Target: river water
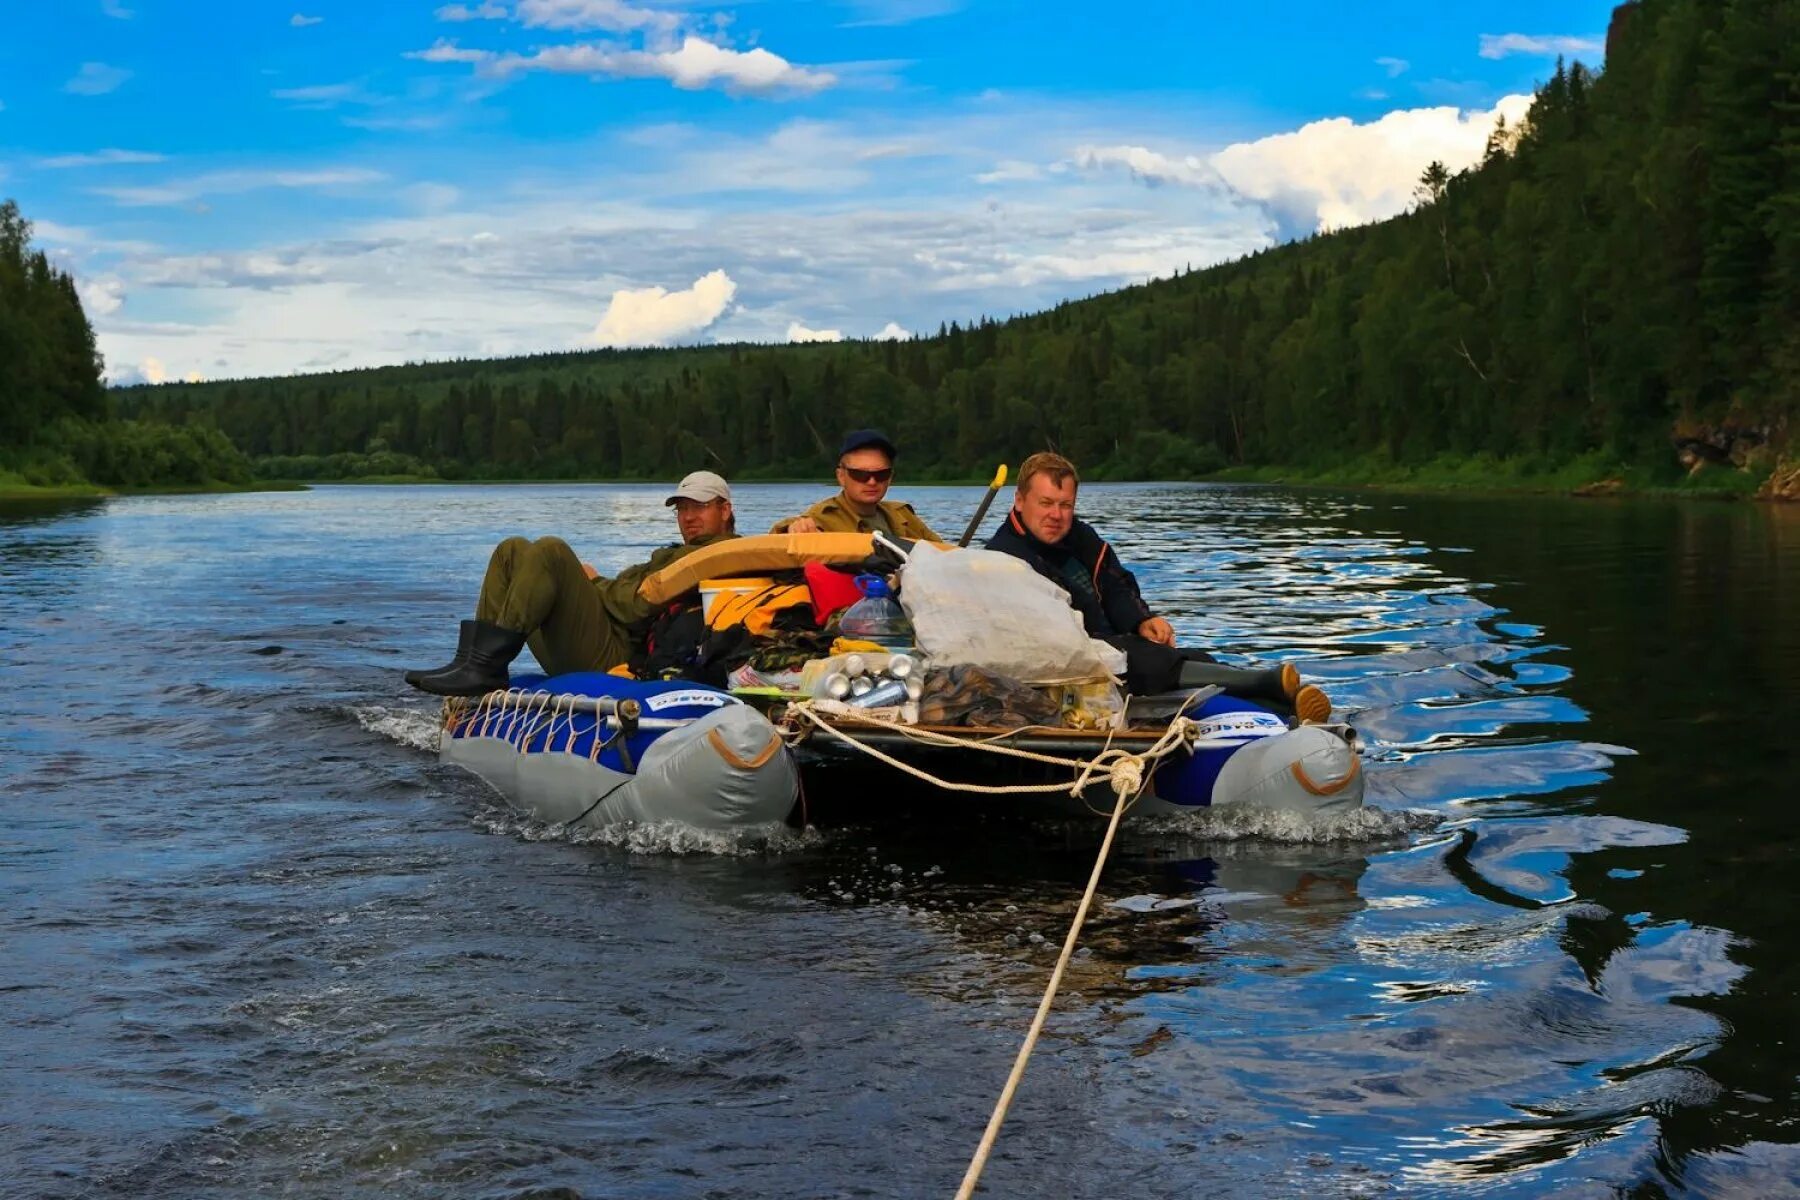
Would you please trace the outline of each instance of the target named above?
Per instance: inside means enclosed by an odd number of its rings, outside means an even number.
[[[480,782],[435,761],[433,709],[399,674],[446,658],[492,542],[511,532],[564,534],[601,568],[623,566],[674,535],[655,487],[351,487],[216,497],[150,497],[0,510],[0,1196],[909,1197],[952,1193],[1003,1082],[1096,849],[1099,828],[992,818],[910,820],[881,792],[859,796],[867,822],[742,844],[655,831],[574,843],[510,817]],[[1127,832],[1103,880],[1096,914],[983,1180],[987,1194],[1010,1196],[1772,1196],[1800,1194],[1792,715],[1800,709],[1800,512],[1739,505],[1347,495],[1264,488],[1143,485],[1084,488],[1081,503],[1188,641],[1301,664],[1350,714],[1368,750],[1372,814],[1332,825],[1206,817]],[[942,529],[961,529],[978,489],[898,490]],[[740,488],[746,529],[798,509],[817,488]]]

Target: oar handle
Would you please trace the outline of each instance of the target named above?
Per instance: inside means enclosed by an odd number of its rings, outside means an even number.
[[[1008,470],[1006,464],[1000,464],[993,479],[973,518],[957,543],[961,547],[967,547],[973,537],[996,495],[1006,481]]]

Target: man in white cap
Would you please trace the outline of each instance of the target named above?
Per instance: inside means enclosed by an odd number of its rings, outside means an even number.
[[[712,471],[697,471],[684,477],[665,501],[675,511],[682,542],[657,549],[645,563],[629,567],[612,578],[594,575],[562,539],[510,537],[493,550],[480,590],[475,620],[463,620],[457,653],[448,665],[431,671],[409,670],[404,678],[416,688],[438,695],[473,696],[509,686],[507,667],[527,643],[543,669],[552,676],[577,671],[609,671],[638,657],[660,628],[699,602],[697,593],[660,607],[643,600],[637,592],[644,579],[704,545],[737,536],[728,482]]]

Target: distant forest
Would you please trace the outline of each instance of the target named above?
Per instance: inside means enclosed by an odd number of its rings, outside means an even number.
[[[1310,238],[1241,260],[999,322],[984,320],[911,341],[590,352],[405,366],[296,377],[114,390],[113,407],[142,423],[220,432],[267,477],[664,478],[704,465],[737,477],[820,475],[841,429],[878,424],[899,440],[911,479],[978,477],[1037,448],[1056,447],[1099,478],[1191,478],[1234,466],[1318,468],[1357,459],[1399,464],[1479,458],[1545,467],[1589,459],[1675,473],[1676,452],[1756,466],[1784,446],[1800,380],[1800,5],[1788,0],[1635,0],[1614,12],[1604,74],[1560,62],[1521,126],[1496,132],[1480,165],[1453,175],[1435,163],[1420,181],[1417,207],[1391,221]],[[77,387],[41,385],[22,420],[7,412],[4,438],[15,439],[63,413],[94,420],[92,375]],[[5,281],[0,296],[0,354],[16,321]],[[40,288],[74,302],[65,279]]]
[[[117,420],[101,377],[102,363],[72,277],[52,267],[45,253],[31,246],[31,226],[13,201],[0,202],[0,486],[50,487],[89,484],[132,487],[247,482],[253,477],[250,463],[210,421]]]

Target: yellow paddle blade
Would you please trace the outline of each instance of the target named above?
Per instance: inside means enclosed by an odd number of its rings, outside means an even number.
[[[997,490],[1003,486],[1009,473],[1006,464],[1000,464],[997,469],[996,473],[990,486],[992,489]]]

